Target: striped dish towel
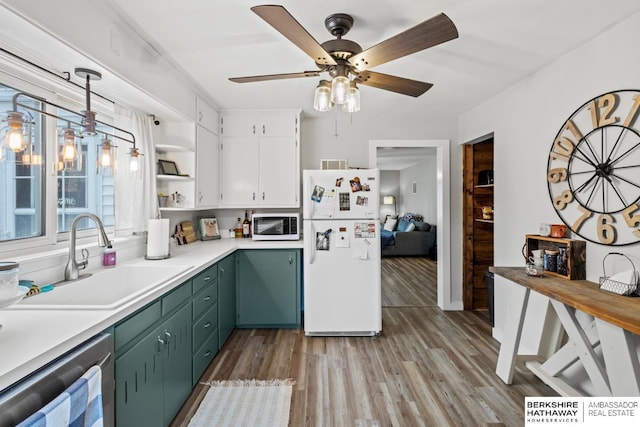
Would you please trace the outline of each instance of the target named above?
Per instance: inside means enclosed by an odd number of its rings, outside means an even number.
[[[22,422],[16,427],[59,427],[63,426],[86,427],[103,427],[103,416],[101,386],[101,369],[97,365],[92,367],[82,376],[52,401]]]

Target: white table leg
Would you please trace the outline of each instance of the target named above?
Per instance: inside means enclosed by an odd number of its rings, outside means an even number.
[[[623,329],[602,320],[596,318],[596,325],[600,339],[605,363],[610,383],[613,396],[640,396],[640,363],[634,339],[635,335]]]
[[[547,374],[553,377],[564,371],[574,363],[579,360],[579,358],[573,343],[570,341],[545,361],[541,366]],[[589,329],[584,331],[588,338],[589,343],[592,348],[594,348],[599,345],[600,341],[594,324],[593,323]]]
[[[595,386],[598,395],[603,396],[610,396],[611,393],[605,368],[599,360],[592,347],[589,339],[575,317],[575,309],[560,302],[552,299],[551,302],[560,320],[568,335],[570,340],[586,371]]]
[[[505,322],[503,337],[498,357],[496,369],[496,373],[501,380],[506,384],[511,384],[523,327],[530,291],[527,287],[517,285],[511,288],[511,294],[507,308]]]

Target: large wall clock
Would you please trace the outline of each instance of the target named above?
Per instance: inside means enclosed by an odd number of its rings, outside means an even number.
[[[640,125],[638,118],[640,103],[640,90],[621,90],[603,94],[588,101],[577,109],[563,124],[552,143],[547,166],[547,179],[549,194],[554,207],[560,218],[573,232],[589,241],[606,245],[627,245],[640,242]]]

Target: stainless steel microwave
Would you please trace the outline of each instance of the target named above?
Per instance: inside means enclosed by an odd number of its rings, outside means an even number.
[[[252,219],[252,228],[253,240],[300,240],[300,215],[296,213],[279,214],[275,213],[254,213]]]

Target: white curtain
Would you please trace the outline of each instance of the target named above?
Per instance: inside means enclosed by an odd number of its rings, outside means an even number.
[[[134,134],[136,145],[142,155],[139,159],[142,169],[138,178],[134,178],[129,172],[129,151],[132,145],[123,141],[118,141],[118,165],[116,174],[116,192],[115,196],[117,229],[119,234],[128,235],[134,232],[146,230],[148,219],[155,219],[160,217],[156,186],[156,159],[152,128],[152,118],[147,114],[115,104],[115,126],[128,131]]]

